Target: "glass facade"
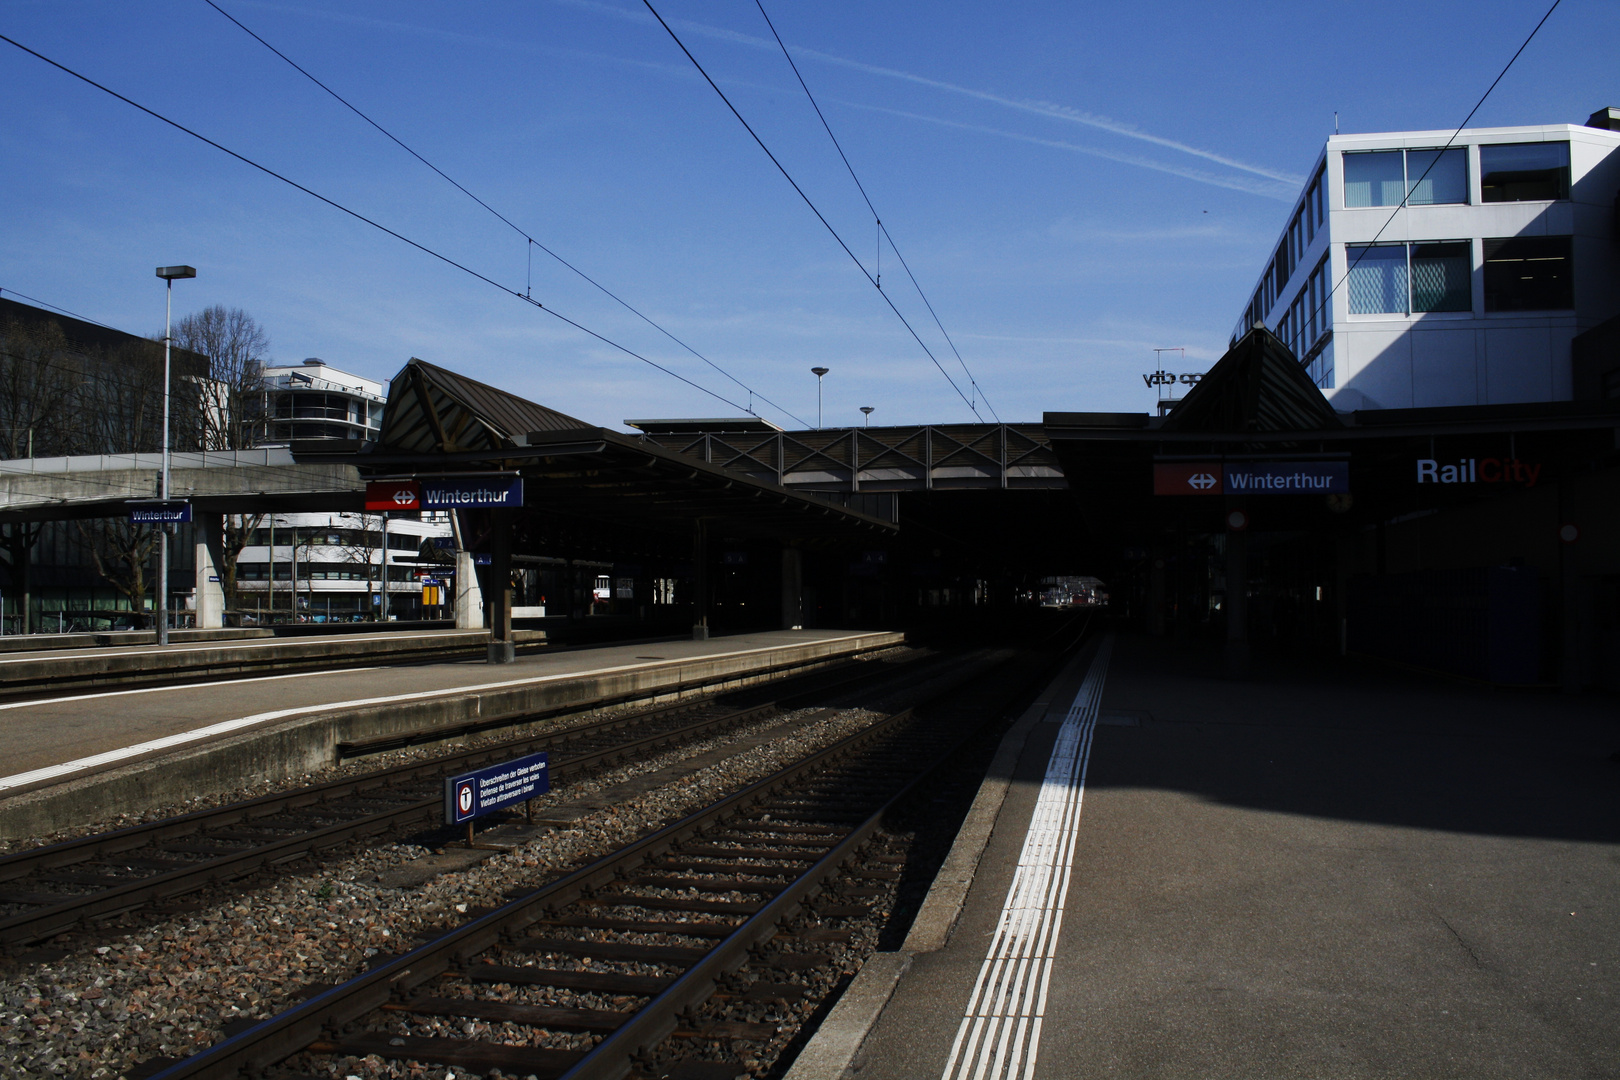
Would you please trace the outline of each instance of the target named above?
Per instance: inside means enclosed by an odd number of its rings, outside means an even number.
[[[1482,201],[1489,203],[1565,199],[1569,197],[1570,179],[1569,143],[1565,142],[1483,145],[1479,146],[1480,156]]]
[[[1344,204],[1346,208],[1389,207],[1408,205],[1464,204],[1468,202],[1468,158],[1465,146],[1446,149],[1345,152],[1342,157],[1344,174]]]
[[[1353,314],[1400,314],[1471,310],[1471,242],[1465,241],[1347,245],[1349,313]]]
[[[1574,306],[1572,263],[1572,236],[1539,237],[1520,236],[1484,240],[1484,294],[1486,311],[1571,310]]]

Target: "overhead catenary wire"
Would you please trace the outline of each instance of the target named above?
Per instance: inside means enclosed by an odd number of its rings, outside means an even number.
[[[1328,290],[1316,312],[1319,319],[1331,302],[1333,295],[1346,284],[1351,274],[1397,217],[1400,211],[1406,208],[1412,194],[1451,147],[1471,120],[1560,4],[1561,0],[1554,1],[1474,105],[1442,147],[1434,153],[1433,158],[1415,182],[1406,183],[1402,198],[1371,240],[1357,245],[1360,249],[1341,277]],[[1334,120],[1337,128],[1337,113]]]
[[[680,38],[648,0],[642,2],[722,101],[840,246],[856,265],[951,386],[976,417],[981,418],[976,405],[961,389],[894,303],[862,262],[739,111]]]
[[[4,34],[0,34],[0,40],[182,132],[279,181],[456,269],[515,298],[526,302],[603,343],[735,409],[743,409],[738,403],[593,330],[534,299],[426,245],[412,239],[324,195],[157,112],[65,65],[48,57]]]
[[[978,399],[983,400],[995,419],[999,422],[999,416],[971,372],[953,341],[882,220],[814,96],[760,0],[756,0],[756,5],[799,83],[871,213],[879,233],[877,272],[875,283],[881,287],[881,243],[886,239],[962,368]]]
[[[527,260],[525,299],[532,299],[532,249],[537,247],[570,271],[742,389],[803,426],[808,427],[806,422],[738,378],[540,241],[388,130],[374,119],[212,0],[203,1],[372,127],[525,239]]]

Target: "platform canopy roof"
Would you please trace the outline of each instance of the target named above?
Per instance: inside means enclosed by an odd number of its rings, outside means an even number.
[[[1241,498],[1257,529],[1350,532],[1399,515],[1503,494],[1503,485],[1418,485],[1418,460],[1511,459],[1536,463],[1543,484],[1577,471],[1613,464],[1620,456],[1620,401],[1577,401],[1336,412],[1284,344],[1264,328],[1255,328],[1222,357],[1170,414],[1047,412],[1044,427],[1072,490],[1083,502],[1089,533],[1108,550],[1139,544],[1172,529],[1220,530],[1225,509]],[[1350,495],[1154,495],[1154,464],[1177,462],[1336,461],[1348,462]]]
[[[894,524],[818,498],[732,472],[615,431],[602,428],[413,357],[392,381],[378,443],[339,448],[312,442],[293,446],[299,460],[320,460],[339,455],[372,478],[512,471],[524,476],[526,505],[518,528],[536,542],[627,553],[690,547],[692,523],[701,520],[714,536],[806,541],[855,540],[894,532]]]

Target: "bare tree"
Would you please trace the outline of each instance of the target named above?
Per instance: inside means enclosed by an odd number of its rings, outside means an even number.
[[[196,409],[187,415],[195,427],[195,444],[206,450],[228,450],[250,448],[254,442],[253,426],[264,387],[264,368],[270,340],[261,326],[243,309],[215,305],[183,317],[173,331],[173,346],[207,357],[208,375],[191,379],[197,396]],[[264,518],[262,514],[229,514],[225,516],[218,569],[227,613],[236,611],[239,606],[237,560]]]
[[[33,456],[37,453],[53,455],[69,451],[73,426],[69,408],[84,380],[83,366],[70,347],[59,325],[53,321],[44,323],[9,322],[0,333],[0,455],[13,459]]]
[[[254,444],[252,425],[264,387],[264,368],[270,340],[261,326],[244,310],[215,305],[183,317],[173,331],[173,345],[208,357],[208,376],[199,387],[200,407],[193,418],[199,426],[198,443],[206,450],[242,449]]]
[[[98,518],[78,523],[87,543],[96,569],[117,591],[127,598],[138,622],[146,621],[147,574],[158,544],[159,530],[150,526],[134,524],[122,518]]]
[[[68,409],[83,380],[83,371],[57,322],[31,323],[9,321],[0,332],[0,455],[10,459],[66,453],[71,449],[73,428]],[[32,631],[31,560],[43,526],[37,522],[22,522],[0,527],[0,567],[4,567],[12,594],[19,598],[23,634]]]

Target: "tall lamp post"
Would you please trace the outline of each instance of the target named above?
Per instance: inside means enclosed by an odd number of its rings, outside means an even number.
[[[822,428],[823,424],[822,407],[822,378],[829,372],[829,368],[821,366],[816,366],[811,369],[813,374],[817,376],[818,384],[818,422],[817,426],[818,430]]]
[[[162,464],[159,499],[168,502],[171,486],[171,354],[172,284],[174,280],[196,278],[197,272],[194,267],[182,266],[157,267],[156,276],[166,281],[166,312],[164,346]],[[157,642],[161,647],[169,644],[168,606],[169,534],[172,525],[165,523],[160,527],[159,570],[157,617]]]
[[[859,411],[860,411],[865,415],[866,427],[869,428],[870,424],[870,416],[873,411],[875,411],[875,407],[869,406],[862,406]]]

